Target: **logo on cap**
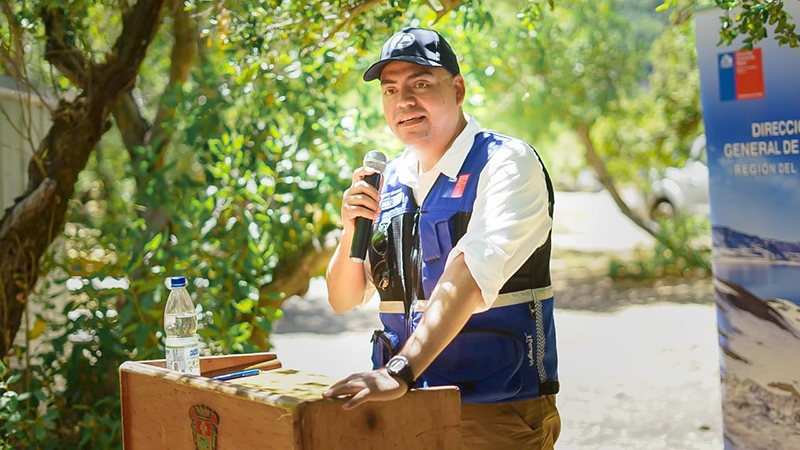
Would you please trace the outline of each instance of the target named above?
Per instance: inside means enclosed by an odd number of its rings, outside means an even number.
[[[401,33],[395,37],[395,42],[390,46],[395,49],[400,49],[407,48],[415,42],[415,36],[410,33]]]

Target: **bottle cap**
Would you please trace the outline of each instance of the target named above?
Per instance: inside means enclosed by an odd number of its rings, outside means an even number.
[[[186,278],[182,276],[177,276],[179,277],[169,277],[168,280],[168,284],[170,288],[186,287],[187,283]]]

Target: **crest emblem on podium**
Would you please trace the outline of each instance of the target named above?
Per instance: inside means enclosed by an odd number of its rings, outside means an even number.
[[[216,450],[217,437],[218,433],[217,425],[219,424],[219,415],[212,409],[204,405],[193,405],[189,410],[189,416],[192,421],[192,433],[196,450]]]

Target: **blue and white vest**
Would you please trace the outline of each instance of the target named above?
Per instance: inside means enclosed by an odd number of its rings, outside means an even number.
[[[433,289],[442,274],[448,254],[466,231],[475,200],[479,176],[492,154],[511,138],[487,131],[476,134],[473,146],[455,179],[440,174],[421,206],[417,205],[409,188],[398,181],[395,163],[390,163],[384,172],[384,183],[381,194],[381,214],[374,224],[369,256],[373,280],[380,296],[380,317],[385,329],[373,333],[373,363],[375,368],[381,367],[401,349],[418,324]],[[556,340],[553,312],[554,303],[549,267],[551,240],[549,234],[547,241],[537,249],[501,289],[499,297],[488,311],[473,315],[459,334],[418,378],[418,386],[454,385],[459,387],[463,403],[496,403],[531,398],[558,392]],[[554,197],[551,181],[545,169],[549,201],[549,213],[552,218]]]

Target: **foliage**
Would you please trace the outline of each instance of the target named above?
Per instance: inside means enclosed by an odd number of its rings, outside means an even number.
[[[733,0],[716,0],[717,4],[728,13],[722,18],[721,31],[721,41],[729,45],[739,37],[743,37],[742,42],[746,48],[751,49],[755,43],[768,37],[770,27],[775,38],[781,46],[787,44],[793,48],[797,48],[800,38],[796,30],[796,24],[792,23],[792,17],[785,11],[783,1]],[[741,10],[733,14],[734,9],[742,8]]]
[[[702,117],[700,107],[700,86],[697,68],[693,28],[689,21],[678,26],[669,27],[652,43],[647,58],[650,68],[646,81],[631,95],[620,99],[620,115],[602,117],[595,125],[594,133],[600,154],[604,156],[615,179],[648,188],[648,173],[652,170],[660,171],[667,167],[680,166],[688,156],[691,143],[703,130]]]
[[[204,353],[250,352],[269,348],[269,333],[285,296],[305,292],[310,277],[319,274],[331,246],[328,235],[338,227],[339,194],[349,185],[353,166],[375,143],[356,128],[363,115],[376,117],[377,108],[360,105],[344,109],[331,89],[359,81],[348,73],[365,56],[356,49],[386,38],[409,6],[404,2],[375,5],[367,14],[358,14],[359,1],[317,4],[249,2],[212,6],[204,2],[184,4],[197,21],[199,51],[187,79],[176,84],[178,31],[157,34],[134,93],[141,115],[155,126],[146,136],[129,136],[129,118],[114,114],[118,129],[105,136],[76,185],[77,195],[69,201],[68,224],[52,255],[45,256],[41,270],[48,274],[29,303],[30,321],[36,324],[25,343],[14,348],[7,396],[18,399],[3,403],[15,426],[8,445],[26,448],[118,448],[121,444],[118,366],[126,360],[156,359],[163,356],[161,321],[166,294],[163,277],[180,274],[194,281],[191,291],[196,304]],[[119,24],[120,11],[105,3],[82,2],[71,4],[67,20],[74,25],[73,44],[95,61],[106,58]],[[336,19],[341,8],[351,9],[352,32]],[[181,21],[180,10],[167,13],[166,23]],[[57,78],[65,89],[76,90],[69,78]],[[435,17],[427,8],[417,7],[425,21]],[[28,42],[38,50],[42,44],[39,33]]]
[[[706,217],[696,216],[683,216],[666,219],[660,222],[660,231],[664,234],[666,242],[680,243],[680,245],[666,246],[658,240],[652,248],[644,249],[637,249],[631,260],[613,259],[609,264],[609,276],[616,278],[652,279],[670,276],[681,277],[702,277],[710,275],[711,245],[711,230],[710,223]]]
[[[677,6],[685,11],[697,5],[704,6],[714,4],[726,12],[721,19],[720,44],[731,45],[741,37],[743,48],[752,49],[757,42],[770,37],[770,32],[780,45],[788,45],[794,49],[799,45],[800,37],[792,17],[784,10],[784,1],[755,0],[700,0],[689,2],[678,0],[664,0],[657,10],[662,11]]]

